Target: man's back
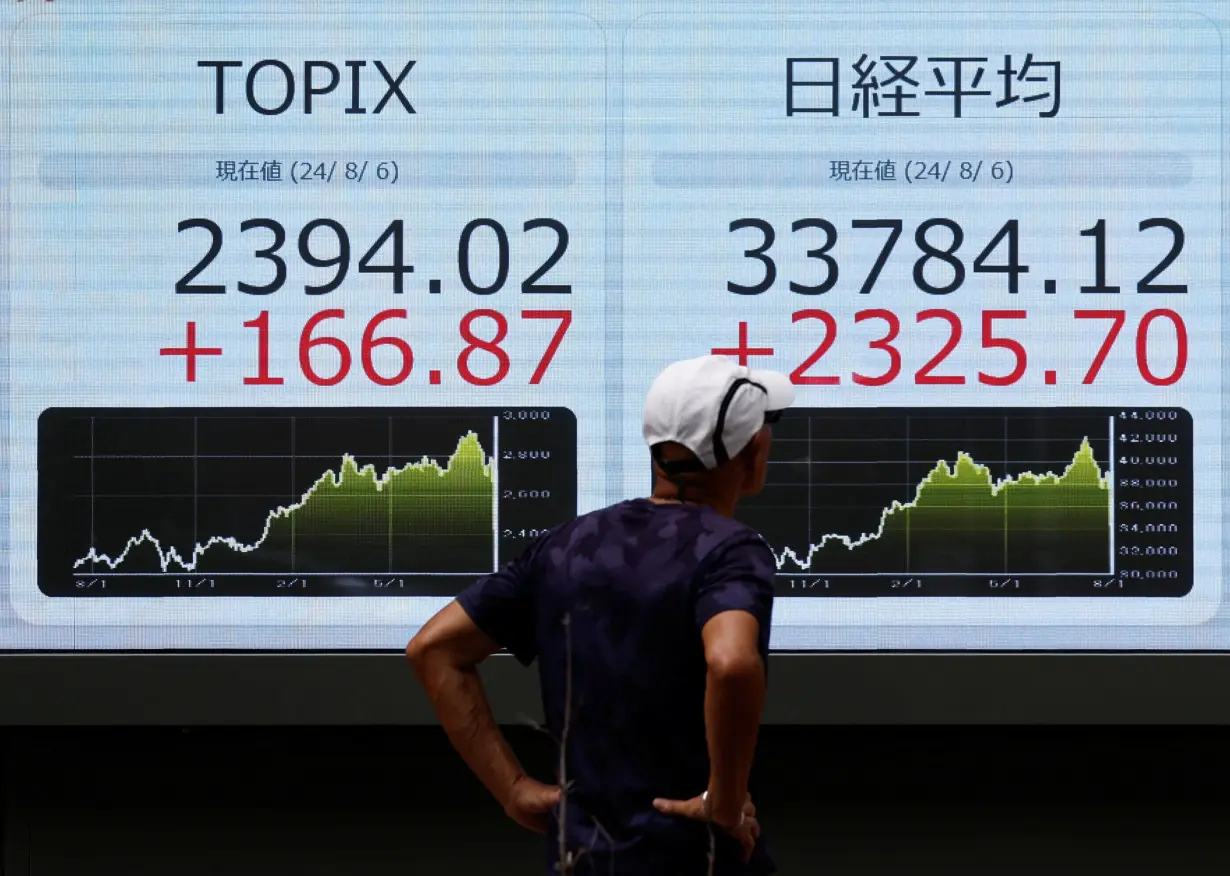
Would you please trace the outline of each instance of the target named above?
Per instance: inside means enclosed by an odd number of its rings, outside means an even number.
[[[728,610],[748,611],[760,621],[760,653],[767,658],[774,566],[772,552],[756,532],[706,506],[639,499],[624,502],[583,516],[553,530],[506,569],[474,584],[458,600],[475,623],[525,663],[538,659],[548,730],[557,741],[565,737],[565,709],[570,705],[567,732],[567,838],[573,852],[586,848],[598,872],[613,872],[604,850],[613,844],[614,873],[706,873],[710,836],[708,826],[655,811],[654,798],[687,799],[704,790],[710,778],[704,712],[706,665],[701,629],[711,617]],[[749,868],[741,863],[738,844],[716,828],[717,873],[765,873],[773,870],[761,845]]]
[[[658,374],[646,397],[641,429],[656,472],[652,498],[622,502],[555,528],[507,566],[475,583],[430,619],[407,645],[407,656],[454,747],[510,818],[528,829],[548,834],[548,873],[557,872],[557,838],[562,836],[581,871],[622,876],[728,876],[773,873],[748,790],[766,688],[766,667],[776,563],[764,539],[732,518],[739,499],[764,488],[773,424],[794,401],[794,388],[786,374],[752,370],[712,354],[673,363]],[[499,729],[477,673],[478,664],[503,647],[527,665],[538,657],[548,729],[562,746],[567,766],[559,784],[542,783],[527,774]]]

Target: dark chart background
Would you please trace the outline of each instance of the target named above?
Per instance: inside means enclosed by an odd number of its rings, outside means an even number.
[[[1192,587],[1192,425],[1189,413],[1176,409],[1076,408],[924,408],[820,409],[796,408],[775,427],[773,449],[765,491],[740,503],[738,516],[764,534],[779,559],[778,593],[792,596],[1182,596]],[[942,459],[956,479],[919,489]],[[1021,484],[1023,473],[1063,475],[1071,466],[1071,473],[1059,483]],[[1018,482],[993,491],[990,486],[1006,478]],[[1096,488],[1098,475],[1107,477],[1109,490]],[[895,502],[913,506],[885,515]],[[970,457],[958,466],[959,453]]]
[[[50,596],[401,596],[450,595],[520,552],[537,533],[576,514],[576,420],[564,408],[288,409],[50,409],[39,420],[39,584]],[[233,539],[235,543],[217,542],[196,553],[214,537]],[[273,511],[298,506],[288,514],[270,517]],[[482,468],[495,455],[493,470]]]

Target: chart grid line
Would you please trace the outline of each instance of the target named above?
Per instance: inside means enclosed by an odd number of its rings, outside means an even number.
[[[1109,476],[1108,517],[1107,525],[1113,530],[1115,519],[1115,491],[1116,487],[1115,474],[1115,459],[1116,455],[1115,440],[1115,417],[1107,417],[1108,429],[1108,472]],[[1115,570],[1115,541],[1112,537],[1108,545],[1108,560],[1107,573],[1113,575]]]
[[[498,571],[500,564],[500,522],[499,518],[500,502],[500,495],[499,472],[501,459],[499,441],[500,419],[498,415],[492,415],[492,446],[491,461],[492,503],[492,572]]]

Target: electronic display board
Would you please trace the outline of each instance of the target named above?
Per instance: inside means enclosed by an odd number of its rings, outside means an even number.
[[[968,11],[931,6],[590,3],[419,4],[75,3],[23,0],[6,9],[0,358],[0,651],[393,651],[467,583],[507,561],[549,526],[650,488],[640,409],[651,378],[671,360],[711,353],[790,374],[799,402],[776,427],[767,488],[737,511],[772,545],[779,565],[772,644],[777,651],[1218,651],[1230,648],[1225,549],[1226,47],[1227,9],[1211,2],[1124,11],[1115,3]]]

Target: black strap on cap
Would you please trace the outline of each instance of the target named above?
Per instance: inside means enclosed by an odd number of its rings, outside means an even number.
[[[747,385],[753,386],[768,394],[767,388],[748,378],[739,378],[734,381],[727,391],[720,405],[713,435],[713,455],[717,466],[724,464],[730,458],[722,439],[727,413],[735,395],[742,386]],[[677,460],[667,460],[663,458],[660,445],[655,445],[651,449],[654,460],[664,474],[668,475],[707,470],[703,462],[697,457]],[[769,415],[764,419],[769,423]]]
[[[694,456],[682,459],[668,460],[662,456],[661,445],[654,445],[651,450],[655,462],[665,475],[670,476],[692,472],[706,471],[706,467],[699,459]]]

